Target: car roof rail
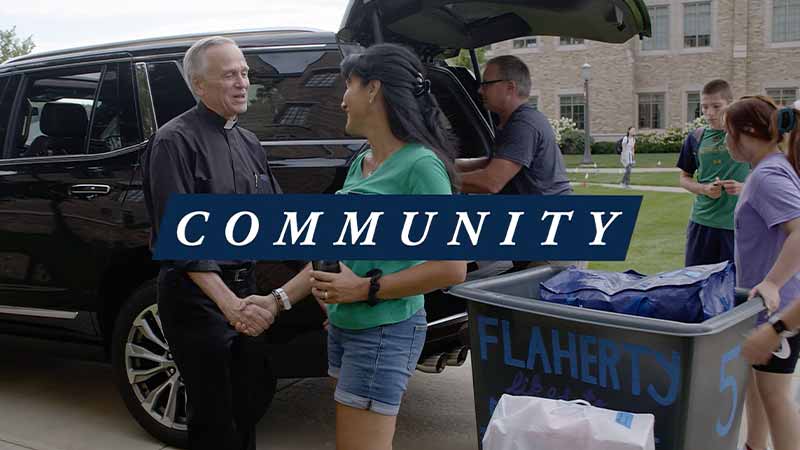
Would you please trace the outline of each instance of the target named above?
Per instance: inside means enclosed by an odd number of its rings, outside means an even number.
[[[91,52],[101,52],[105,50],[111,50],[133,46],[143,46],[159,44],[167,45],[219,35],[232,38],[243,37],[262,34],[307,33],[324,32],[324,30],[307,27],[273,27],[271,28],[245,29],[213,32],[193,33],[169,36],[145,38],[86,46],[63,49],[25,55],[6,60],[2,65],[8,65],[56,56],[68,56],[72,54]]]

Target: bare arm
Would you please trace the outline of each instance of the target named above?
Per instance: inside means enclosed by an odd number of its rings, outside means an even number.
[[[311,292],[311,283],[310,279],[311,263],[308,263],[298,274],[281,287],[286,293],[291,303],[294,304],[306,298]]]
[[[779,290],[794,276],[800,271],[800,218],[796,218],[788,222],[781,224],[781,228],[786,232],[787,236],[780,253],[773,266],[762,282],[757,285],[750,294],[754,294],[757,292],[761,294],[770,310],[774,310],[779,304],[780,298]]]
[[[764,279],[770,281],[781,287],[785,285],[788,280],[800,271],[800,218],[798,218],[782,224],[781,227],[787,235],[780,254],[773,267]]]
[[[427,261],[420,264],[399,272],[393,273],[381,278],[381,288],[376,295],[380,299],[392,299],[431,292],[437,289],[448,287],[463,282],[466,276],[466,263],[462,261]]]
[[[462,185],[461,190],[465,193],[490,193],[495,194],[501,191],[506,184],[520,171],[522,166],[515,162],[500,158],[492,158],[485,168],[469,172],[463,173],[461,181]]]
[[[427,261],[420,264],[401,271],[383,276],[380,281],[380,289],[377,293],[377,299],[394,299],[426,293],[462,282],[466,276],[466,263],[462,261]],[[356,276],[347,266],[342,264],[342,272],[337,274],[323,272],[311,271],[312,283],[312,294],[318,299],[327,303],[348,303],[364,301],[368,298],[370,278]]]
[[[490,160],[488,157],[481,157],[477,158],[456,158],[455,163],[456,167],[459,172],[468,172],[484,168],[486,167]]]
[[[800,301],[796,301],[781,314],[781,318],[786,326],[790,330],[796,330],[800,329]]]
[[[309,262],[303,269],[281,287],[287,295],[291,304],[295,304],[309,296],[311,292],[311,286],[310,277],[311,265]],[[249,300],[260,305],[265,306],[275,301],[271,293],[265,296],[255,296]]]
[[[679,181],[680,186],[688,191],[697,195],[705,195],[711,198],[719,198],[721,194],[721,185],[717,182],[705,184],[695,181],[693,175],[681,170]]]
[[[775,331],[770,323],[765,323],[760,326],[748,336],[742,346],[742,353],[745,358],[752,363],[757,364],[765,364],[773,356],[773,352],[778,348],[781,342],[781,337]],[[789,331],[797,331],[800,327],[800,299],[793,301],[793,304],[780,314],[780,318]]]

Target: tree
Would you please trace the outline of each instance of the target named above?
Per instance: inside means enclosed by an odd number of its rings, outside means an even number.
[[[468,50],[462,49],[456,57],[448,59],[448,63],[453,66],[459,66],[464,67],[470,70],[473,70],[473,67],[470,55]],[[481,47],[476,49],[476,53],[478,61],[480,66],[484,65],[487,59],[485,54],[489,47]]]
[[[16,32],[16,27],[13,27],[9,30],[0,30],[0,64],[11,58],[28,54],[34,49],[35,45],[32,39],[32,35],[23,40],[17,37]]]

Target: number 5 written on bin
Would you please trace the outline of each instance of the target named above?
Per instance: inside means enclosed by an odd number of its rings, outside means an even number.
[[[726,436],[730,431],[734,420],[738,402],[738,386],[737,379],[731,375],[726,375],[726,366],[732,361],[736,360],[740,356],[741,346],[738,345],[722,355],[720,366],[720,393],[724,392],[730,388],[732,396],[731,401],[731,406],[727,421],[723,424],[718,418],[715,429],[720,438]]]

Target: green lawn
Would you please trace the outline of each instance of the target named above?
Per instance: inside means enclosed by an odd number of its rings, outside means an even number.
[[[631,175],[631,184],[635,185],[679,187],[678,179],[680,175],[676,172],[656,173],[636,173],[634,168],[634,171]],[[621,180],[623,174],[621,173],[588,173],[588,178],[586,173],[568,173],[568,176],[571,181],[580,183],[584,182],[593,183],[605,183],[618,184]]]
[[[646,274],[652,274],[663,271],[677,269],[683,267],[685,236],[685,231],[691,207],[693,196],[684,194],[614,189],[590,186],[585,188],[577,186],[574,193],[584,195],[643,195],[643,200],[626,260],[621,262],[594,261],[589,264],[591,269],[618,271],[633,269]]]
[[[636,154],[636,166],[641,168],[646,167],[675,167],[678,157],[677,153],[644,153],[640,154]],[[604,154],[602,155],[592,155],[593,162],[597,164],[597,167],[621,167],[618,154]],[[582,159],[582,155],[564,155],[566,165],[569,168],[579,167],[580,163]]]

